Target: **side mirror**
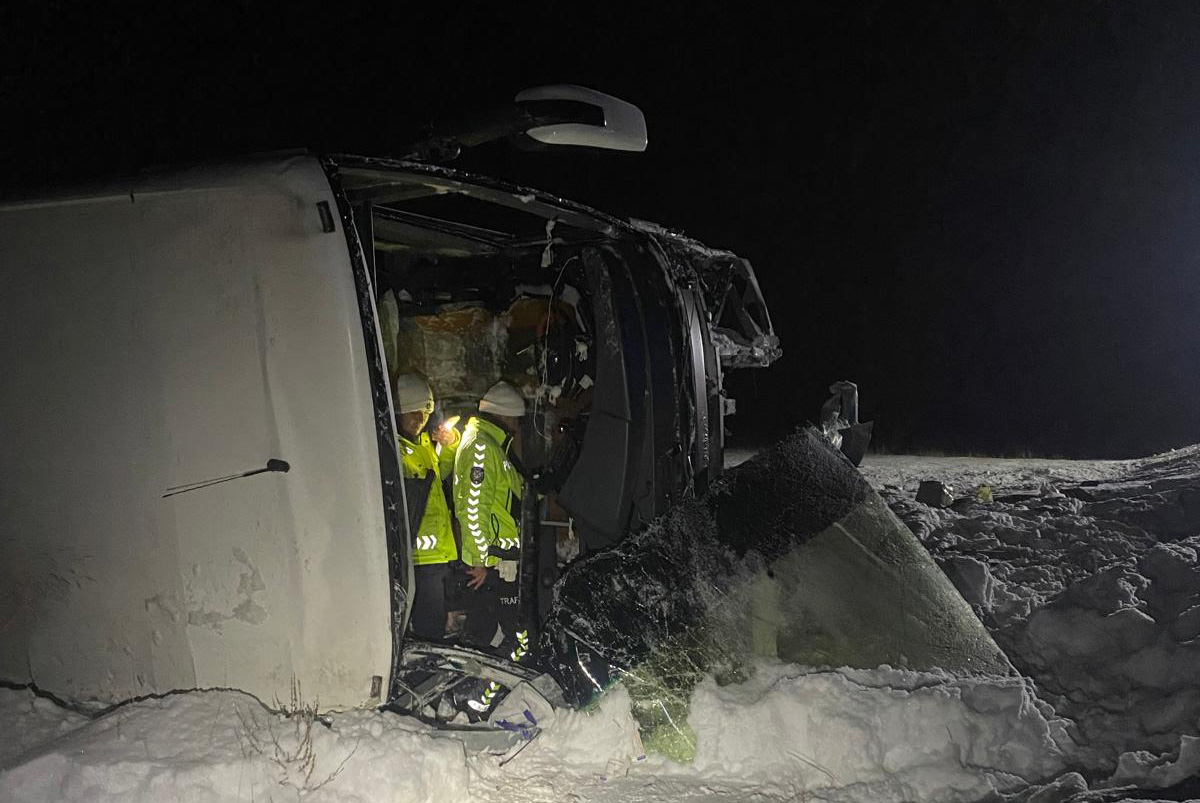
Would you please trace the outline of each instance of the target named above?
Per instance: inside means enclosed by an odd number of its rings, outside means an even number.
[[[587,147],[622,151],[641,152],[646,150],[648,143],[647,127],[643,113],[637,106],[610,95],[582,86],[563,84],[531,88],[518,93],[514,99],[519,107],[534,109],[550,103],[578,105],[592,108],[596,122],[562,121],[527,128],[523,133],[532,139],[548,145]],[[539,114],[530,115],[536,119]]]
[[[438,133],[427,131],[426,138],[410,145],[404,158],[433,163],[453,161],[463,150],[507,137],[516,145],[536,143],[540,145],[585,147],[632,152],[645,151],[648,141],[645,119],[641,110],[632,104],[598,91],[575,85],[549,85],[525,90],[517,94],[512,105],[472,115]]]

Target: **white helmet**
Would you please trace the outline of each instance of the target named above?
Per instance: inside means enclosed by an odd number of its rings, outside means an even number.
[[[395,383],[396,387],[395,403],[399,413],[407,413],[421,411],[432,414],[434,407],[434,398],[429,385],[424,378],[417,374],[408,373],[398,376]]]
[[[507,417],[520,417],[526,414],[524,397],[508,382],[500,381],[491,387],[479,402],[479,411]]]

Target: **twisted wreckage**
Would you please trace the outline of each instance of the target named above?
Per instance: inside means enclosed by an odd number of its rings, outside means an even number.
[[[582,205],[419,160],[459,147],[445,137],[401,160],[289,152],[153,173],[0,203],[1,450],[0,677],[82,703],[108,703],[179,689],[234,686],[268,701],[286,698],[294,682],[327,709],[388,705],[443,724],[528,732],[558,704],[582,705],[616,679],[639,691],[649,734],[700,672],[738,672],[743,657],[758,653],[817,664],[937,666],[1004,673],[1007,662],[933,563],[842,456],[808,430],[722,477],[723,419],[733,407],[722,391],[723,370],[768,366],[781,352],[750,263],[649,223],[614,218]],[[404,636],[412,577],[405,486],[398,469],[390,377],[414,369],[430,377],[443,417],[469,411],[489,384],[507,378],[529,399],[521,457],[539,476],[540,495],[525,494],[520,609],[537,647],[522,665],[449,643],[418,643]],[[604,95],[562,86],[521,98],[520,135],[550,143],[638,149],[646,144],[641,112]],[[458,697],[483,680],[504,688],[490,711],[466,719]]]

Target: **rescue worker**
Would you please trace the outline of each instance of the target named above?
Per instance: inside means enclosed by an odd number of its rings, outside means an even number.
[[[434,431],[435,448],[429,434],[423,431],[434,409],[433,394],[426,380],[417,374],[404,374],[397,377],[395,402],[398,413],[398,444],[405,477],[428,480],[429,484],[423,512],[413,536],[415,591],[410,620],[412,632],[422,638],[441,638],[445,635],[447,618],[445,584],[449,577],[449,564],[458,558],[449,509],[441,479],[452,469],[459,433],[451,427],[439,427]],[[411,504],[421,504],[414,497]]]
[[[467,566],[467,618],[463,633],[465,640],[478,646],[493,645],[498,626],[503,635],[502,650],[513,660],[521,660],[528,648],[527,633],[518,629],[518,573],[521,539],[521,501],[524,485],[513,441],[520,419],[526,412],[524,399],[512,385],[502,381],[491,387],[479,402],[479,414],[468,419],[455,460],[453,494],[455,513],[460,525],[463,563]]]

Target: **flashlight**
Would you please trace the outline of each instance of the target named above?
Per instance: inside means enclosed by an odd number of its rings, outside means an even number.
[[[445,430],[449,430],[454,429],[461,417],[456,415],[446,419],[441,423],[440,427]]]

